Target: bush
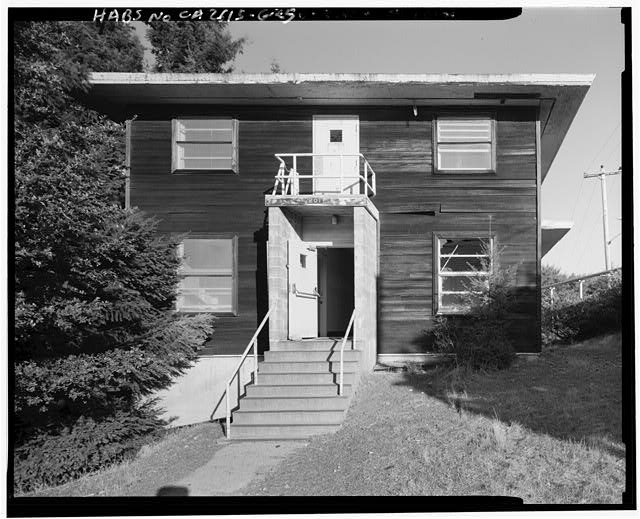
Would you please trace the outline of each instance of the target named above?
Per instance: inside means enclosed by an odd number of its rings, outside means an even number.
[[[461,316],[452,317],[438,316],[435,320],[434,332],[436,351],[446,353],[455,353],[457,367],[488,370],[509,368],[515,357],[513,347],[504,323],[492,320]]]
[[[167,423],[158,418],[157,409],[151,404],[142,405],[153,391],[165,387],[195,359],[200,346],[212,333],[211,318],[205,315],[162,320],[147,337],[142,337],[134,347],[93,354],[68,355],[59,358],[20,362],[16,366],[14,414],[15,418],[14,490],[24,492],[39,486],[59,484],[122,459],[138,450],[142,437],[162,428]]]
[[[490,275],[483,277],[470,277],[467,285],[468,293],[465,303],[469,311],[464,315],[437,316],[432,331],[434,348],[437,352],[454,354],[458,367],[488,370],[503,369],[511,365],[516,356],[513,347],[513,338],[509,329],[508,313],[512,309],[514,301],[515,275],[517,265],[502,267],[500,263],[501,252],[486,248],[493,268],[488,269],[489,264],[483,265],[483,270],[488,270]]]
[[[25,489],[38,485],[58,483],[122,457],[134,448],[135,439],[162,425],[155,409],[141,405],[151,393],[169,385],[173,377],[186,369],[213,330],[210,316],[186,317],[174,313],[179,261],[175,250],[180,237],[158,235],[157,222],[123,206],[125,175],[125,128],[82,105],[75,96],[86,89],[86,69],[100,66],[141,69],[142,52],[132,29],[124,24],[97,26],[72,22],[21,22],[14,25],[14,201],[15,314],[12,374],[14,378],[15,396],[12,420],[14,436],[16,486]]]
[[[588,339],[606,333],[620,330],[622,323],[622,280],[620,270],[608,276],[602,276],[585,286],[584,299],[579,299],[577,289],[556,294],[553,303],[548,293],[543,296],[542,318],[543,336],[545,343],[557,342],[566,343]]]
[[[63,429],[60,434],[40,434],[14,450],[14,489],[18,492],[28,492],[42,486],[58,485],[132,456],[142,444],[142,438],[157,431],[160,425],[158,421],[148,409],[140,409],[137,415],[126,413],[117,413],[100,421],[89,418],[80,417],[71,427]]]

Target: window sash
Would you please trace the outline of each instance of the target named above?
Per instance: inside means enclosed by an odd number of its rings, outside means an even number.
[[[237,173],[238,133],[238,125],[236,119],[172,119],[172,171],[189,170],[195,171],[202,170],[231,170]]]
[[[176,301],[176,310],[182,312],[205,312],[237,315],[237,292],[238,288],[237,271],[237,236],[230,238],[188,238],[178,246],[178,256],[184,260],[178,269],[179,278],[178,291]],[[189,265],[188,253],[192,254],[192,265]],[[220,253],[226,256],[220,259]],[[205,263],[210,258],[209,266]]]
[[[467,172],[471,173],[490,172],[495,171],[495,125],[494,120],[491,116],[481,117],[468,117],[447,116],[436,118],[434,126],[434,159],[436,171],[451,172]]]
[[[437,139],[438,143],[484,143],[492,141],[492,121],[490,117],[482,118],[449,118],[443,117],[437,119]]]
[[[478,242],[488,242],[490,249],[493,250],[493,237],[486,238],[481,236],[473,237],[456,238],[452,236],[448,237],[437,236],[434,242],[437,250],[435,252],[435,261],[437,276],[437,288],[436,313],[463,313],[468,309],[462,303],[458,304],[450,302],[457,298],[453,296],[463,296],[469,294],[469,290],[450,289],[446,291],[444,288],[445,280],[452,280],[456,278],[464,279],[468,280],[472,278],[488,277],[491,271],[492,265],[488,264],[488,270],[442,270],[448,266],[448,260],[452,258],[486,258],[490,259],[490,254],[456,254],[454,248],[454,252],[446,254],[441,254],[440,252],[443,246],[450,240],[460,239],[463,240],[478,240]],[[443,265],[443,259],[447,259],[447,264]],[[448,282],[451,288],[461,288],[459,287],[452,287]]]

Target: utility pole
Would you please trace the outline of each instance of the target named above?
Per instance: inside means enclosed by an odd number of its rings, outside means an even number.
[[[601,164],[599,173],[584,173],[584,178],[588,178],[599,177],[601,182],[601,190],[603,213],[603,226],[604,242],[605,262],[606,270],[611,270],[610,247],[611,240],[609,240],[608,217],[608,213],[606,189],[606,176],[620,174],[622,170],[620,166],[616,171],[604,172],[604,166]]]

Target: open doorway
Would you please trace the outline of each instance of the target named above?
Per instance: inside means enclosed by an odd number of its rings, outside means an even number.
[[[320,337],[340,337],[344,335],[354,308],[354,248],[345,248],[327,247],[318,249],[318,284],[320,296],[318,308],[318,331]]]

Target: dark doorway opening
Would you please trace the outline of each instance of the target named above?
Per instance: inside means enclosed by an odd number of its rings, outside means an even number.
[[[318,286],[321,296],[318,307],[319,337],[340,337],[344,335],[354,308],[354,248],[338,248],[328,247],[326,248],[318,248]]]

